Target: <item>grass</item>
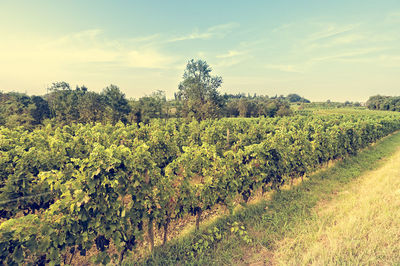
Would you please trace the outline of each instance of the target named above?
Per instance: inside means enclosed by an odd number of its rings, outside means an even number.
[[[384,166],[374,171],[369,172],[351,183],[346,190],[339,194],[331,201],[316,207],[315,219],[307,226],[301,226],[297,228],[298,232],[280,242],[275,253],[276,260],[279,264],[288,265],[297,265],[312,264],[323,265],[348,263],[353,264],[400,264],[400,150],[386,162]]]
[[[280,263],[285,264],[284,257],[278,254],[291,254],[300,258],[303,249],[321,246],[320,251],[324,249],[318,241],[322,232],[321,228],[328,228],[329,224],[319,223],[320,215],[328,215],[322,221],[331,221],[330,217],[336,212],[321,214],[315,211],[319,208],[324,210],[323,205],[339,195],[346,195],[345,191],[349,190],[350,182],[368,171],[374,170],[388,162],[387,157],[395,153],[400,144],[400,132],[387,137],[355,156],[349,157],[337,163],[333,166],[319,172],[292,189],[273,194],[270,200],[261,200],[237,211],[232,215],[225,215],[202,227],[200,232],[193,232],[183,237],[171,241],[164,247],[157,247],[151,255],[138,261],[131,259],[126,260],[126,264],[173,265],[179,264],[208,265],[262,263],[273,264]],[[303,235],[303,241],[296,244],[298,235]],[[288,263],[298,264],[296,260],[291,261],[289,256]],[[358,241],[354,248],[360,247],[362,241]],[[343,252],[343,260],[347,259],[347,254]],[[304,257],[304,263],[309,262],[308,257]],[[336,262],[343,262],[338,256]],[[351,236],[348,244],[352,245]],[[399,227],[393,226],[393,231]],[[252,241],[247,240],[246,234]],[[342,209],[338,204],[337,209]],[[235,222],[239,225],[232,226]],[[369,232],[366,227],[364,232]],[[355,254],[354,259],[359,259]],[[347,220],[343,217],[343,221]]]

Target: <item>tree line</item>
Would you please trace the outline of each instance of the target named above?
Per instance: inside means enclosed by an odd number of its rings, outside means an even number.
[[[0,124],[11,128],[21,126],[31,129],[38,125],[49,123],[64,125],[74,123],[91,123],[95,122],[116,124],[119,120],[126,124],[130,124],[143,122],[147,123],[154,118],[167,118],[176,117],[189,119],[195,119],[199,121],[210,118],[231,117],[270,117],[291,115],[290,102],[309,103],[309,101],[296,94],[290,94],[286,97],[282,96],[269,97],[264,95],[226,94],[222,95],[218,90],[223,82],[222,77],[211,75],[212,69],[205,61],[192,59],[188,62],[174,99],[167,100],[165,93],[160,90],[138,99],[128,99],[118,86],[112,85],[108,86],[99,93],[90,90],[85,86],[78,86],[74,89],[66,82],[54,82],[47,90],[47,94],[40,96],[30,96],[24,93],[11,92],[7,93],[0,92]]]
[[[368,108],[368,109],[375,110],[397,111],[400,111],[400,96],[385,96],[377,95],[375,96],[371,96],[367,102],[366,104]]]

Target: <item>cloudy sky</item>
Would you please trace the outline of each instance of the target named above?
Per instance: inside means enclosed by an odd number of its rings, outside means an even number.
[[[85,85],[91,90],[100,91],[109,84],[116,84],[130,97],[137,98],[157,90],[164,90],[170,98],[177,89],[187,62],[190,58],[207,60],[213,70],[213,74],[222,76],[224,81],[221,92],[235,93],[240,92],[271,95],[279,94],[298,93],[312,100],[363,101],[376,94],[400,95],[400,0],[364,1],[341,0],[331,1],[312,0],[284,1],[258,1],[214,0],[192,1],[188,0],[128,1],[117,0],[57,1],[0,0],[0,90],[25,92],[29,94],[44,94],[51,83],[57,81],[66,81],[73,85]]]

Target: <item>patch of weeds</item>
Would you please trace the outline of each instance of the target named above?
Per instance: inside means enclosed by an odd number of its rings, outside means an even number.
[[[192,246],[192,248],[185,254],[189,257],[193,259],[197,255],[198,255],[202,254],[217,242],[221,240],[223,235],[222,234],[220,230],[216,227],[209,229],[202,233]]]
[[[247,231],[246,230],[244,225],[236,221],[231,224],[229,222],[228,225],[230,228],[230,232],[232,232],[233,233],[247,244],[248,244],[252,243],[252,239],[249,236]]]

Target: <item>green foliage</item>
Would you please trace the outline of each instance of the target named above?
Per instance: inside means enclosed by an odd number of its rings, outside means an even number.
[[[33,124],[35,123],[35,119],[30,114],[35,111],[36,107],[35,104],[30,97],[24,94],[18,93],[8,93],[6,94],[0,93],[0,125],[4,125],[10,128],[15,128],[19,126],[23,126],[27,129],[33,128]]]
[[[297,94],[289,94],[288,96],[287,94],[287,99],[292,103],[297,102],[306,103],[310,103],[310,101],[304,98],[303,98]]]
[[[246,232],[245,226],[240,224],[240,223],[236,221],[231,224],[228,223],[228,224],[230,227],[230,232],[234,233],[237,236],[247,244],[248,244],[252,242],[252,240],[249,236],[247,230]]]
[[[251,98],[249,97],[231,98],[224,96],[228,99],[226,105],[224,108],[225,115],[229,117],[258,117],[262,116],[267,117],[284,116],[288,116],[293,114],[289,104],[286,100],[282,99],[274,99],[262,96],[253,97]]]
[[[222,239],[223,235],[224,232],[222,232],[216,227],[209,229],[201,234],[197,239],[195,243],[192,244],[191,250],[187,252],[188,256],[194,259],[197,256],[201,255],[206,251],[207,251],[218,242]]]
[[[189,62],[179,89],[179,93],[175,93],[175,100],[167,100],[164,92],[160,90],[148,96],[141,97],[137,100],[127,100],[124,93],[115,85],[110,85],[100,93],[90,91],[84,86],[74,88],[73,90],[67,82],[55,82],[47,90],[47,94],[43,96],[30,96],[20,93],[0,93],[0,124],[12,128],[20,126],[30,130],[48,124],[60,126],[76,123],[108,123],[115,124],[120,121],[124,123],[138,124],[142,122],[146,124],[155,119],[163,119],[183,117],[188,120],[195,119],[199,121],[208,118],[225,117],[256,117],[263,116],[268,117],[292,115],[288,99],[282,96],[271,98],[264,96],[225,95],[221,96],[217,90],[222,82],[221,77],[210,76],[211,69],[206,62],[193,60]]]
[[[397,114],[378,113],[367,115],[291,116],[272,118],[229,119],[194,121],[187,123],[175,119],[165,120],[155,120],[146,125],[102,124],[74,124],[62,127],[48,126],[28,132],[19,127],[14,130],[0,127],[0,172],[1,176],[0,197],[0,213],[8,220],[0,226],[0,257],[11,264],[20,262],[21,257],[31,259],[33,263],[55,263],[78,251],[82,254],[93,247],[99,251],[92,262],[99,263],[122,260],[127,252],[131,251],[144,235],[143,227],[147,227],[151,239],[153,223],[167,230],[169,222],[187,215],[196,215],[199,223],[203,211],[221,204],[232,207],[235,199],[240,195],[245,203],[259,189],[277,189],[288,180],[312,172],[323,163],[357,153],[360,149],[400,128],[400,120]],[[221,228],[200,238],[193,247],[193,256],[208,249],[220,238]],[[251,241],[242,225],[231,223],[228,229],[247,243]]]
[[[398,97],[375,95],[377,96],[374,96],[370,97],[366,104],[368,108],[368,109],[377,110],[396,111],[400,111],[400,97]]]
[[[35,105],[35,108],[30,110],[30,113],[33,119],[34,119],[33,123],[36,125],[42,124],[44,120],[50,118],[51,112],[48,102],[41,97],[39,96],[32,96],[32,101]]]
[[[223,99],[220,95],[217,89],[222,85],[222,78],[218,76],[211,76],[212,69],[205,61],[199,60],[196,61],[192,59],[188,62],[183,77],[183,81],[179,84],[178,98],[181,102],[180,110],[182,117],[194,118],[197,120],[202,120],[208,118],[217,118],[220,114],[220,109],[224,104]]]
[[[149,96],[142,97],[135,103],[138,109],[137,112],[140,112],[135,116],[140,116],[140,118],[135,118],[136,122],[142,122],[149,123],[151,119],[156,118],[167,118],[169,113],[165,92],[161,91],[157,91]]]
[[[124,123],[128,122],[126,117],[129,113],[130,111],[130,107],[124,93],[122,93],[118,87],[114,85],[109,86],[103,90],[102,95],[104,97],[107,108],[108,115],[112,121],[109,121],[113,124],[118,123],[116,122],[121,121]]]

